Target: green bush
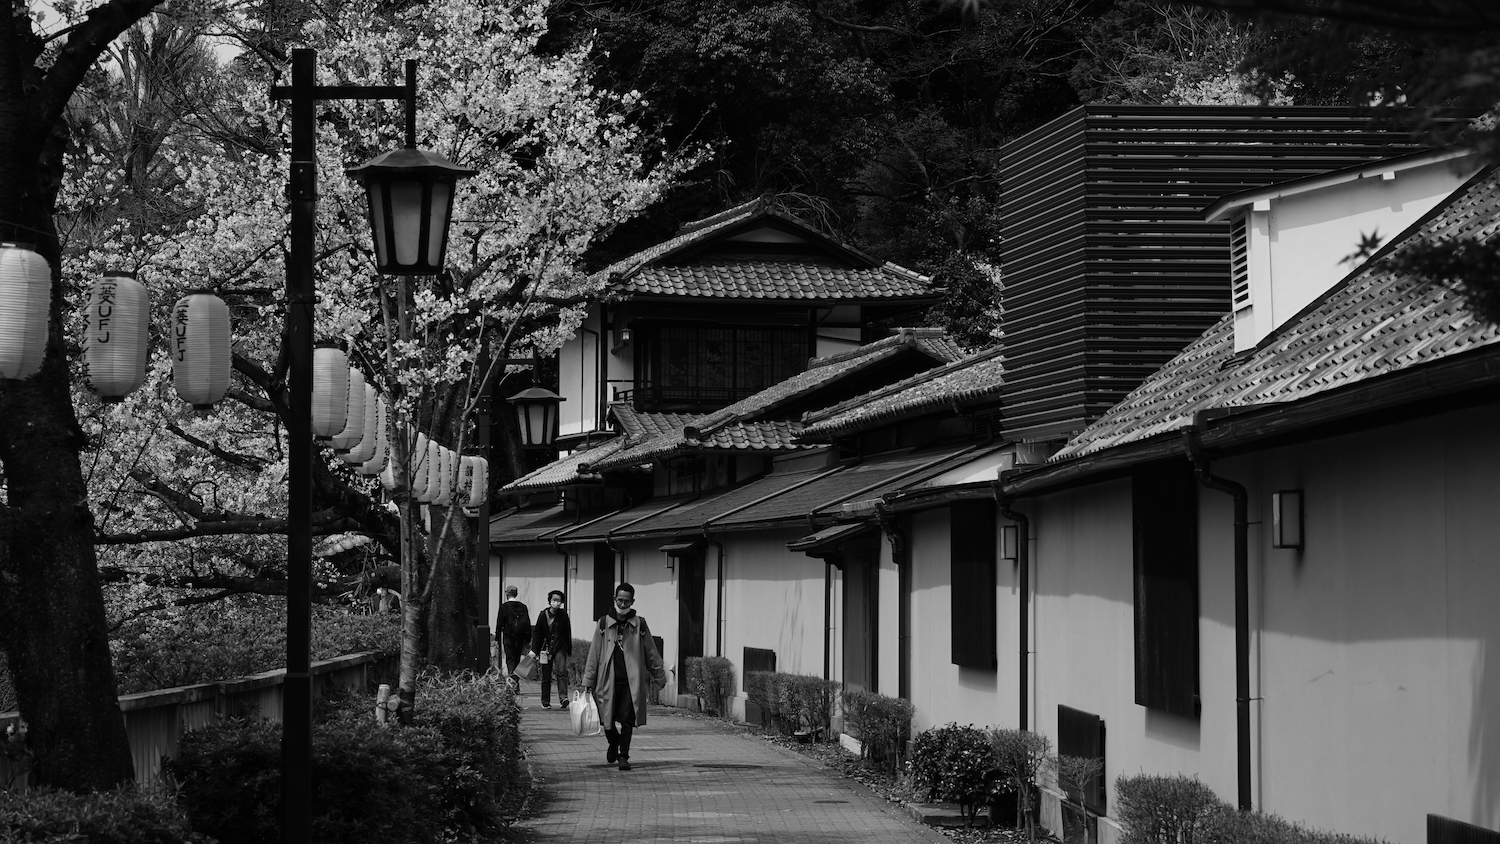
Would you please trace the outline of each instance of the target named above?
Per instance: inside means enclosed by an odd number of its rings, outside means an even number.
[[[1042,771],[1055,762],[1051,754],[1051,741],[1042,735],[1019,729],[991,729],[989,735],[992,751],[1004,787],[1016,794],[1017,828],[1025,827],[1029,840],[1036,841],[1036,801],[1037,781]]]
[[[901,759],[901,745],[908,733],[915,710],[909,701],[862,690],[845,690],[841,698],[845,731],[861,740],[861,758],[869,757],[873,761],[888,760],[892,772],[899,770]]]
[[[688,693],[696,695],[701,701],[704,711],[714,715],[726,716],[728,712],[728,701],[734,693],[735,677],[732,663],[728,658],[713,656],[689,657],[685,660]]]
[[[988,805],[1002,788],[988,733],[971,725],[965,726],[950,723],[918,733],[912,740],[909,751],[909,765],[914,785],[926,792],[926,800],[958,803],[961,811],[973,818],[980,807]]]
[[[251,595],[211,605],[180,608],[168,614],[138,618],[123,625],[112,635],[111,648],[121,694],[209,682],[281,668],[285,663],[285,623],[284,602]],[[400,614],[354,614],[344,607],[313,606],[311,653],[314,660],[367,651],[394,654],[399,652]]]
[[[591,640],[574,638],[572,642],[572,651],[566,661],[569,678],[569,683],[575,686],[581,685],[591,645]]]
[[[147,795],[128,788],[82,795],[43,787],[21,792],[0,792],[0,841],[10,844],[212,844],[211,840],[191,831],[180,810],[164,799]]]
[[[1383,844],[1382,839],[1362,837],[1345,834],[1318,831],[1284,820],[1278,816],[1252,812],[1241,812],[1225,805],[1203,817],[1198,824],[1196,840],[1204,844]]]
[[[1229,808],[1212,790],[1194,777],[1179,775],[1142,775],[1122,776],[1116,782],[1117,799],[1112,817],[1122,826],[1121,844],[1195,844],[1201,823],[1210,815]]]
[[[778,672],[748,672],[745,677],[745,690],[748,698],[762,708],[768,720],[773,720],[783,734],[789,735],[800,730],[829,732],[833,703],[840,684],[815,676]]]
[[[515,801],[520,788],[518,717],[513,699],[498,672],[482,676],[424,677],[418,689],[418,705],[413,725],[382,727],[374,724],[371,701],[364,694],[332,694],[319,705],[312,746],[313,840],[333,844],[371,840],[427,841],[496,828],[501,821],[501,808]],[[258,720],[229,719],[184,735],[176,759],[167,760],[165,768],[180,784],[180,798],[194,829],[227,844],[256,843],[278,839],[280,808],[280,725]]]

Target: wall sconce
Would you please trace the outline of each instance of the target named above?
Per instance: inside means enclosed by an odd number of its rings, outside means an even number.
[[[633,329],[626,327],[624,328],[618,328],[613,331],[614,337],[614,342],[612,347],[612,351],[617,352],[627,347],[631,344],[633,337]]]
[[[1272,494],[1272,543],[1274,548],[1283,548],[1302,549],[1304,544],[1303,490],[1283,490]]]
[[[1014,563],[1018,560],[1018,529],[1014,524],[1001,526],[1001,560]]]

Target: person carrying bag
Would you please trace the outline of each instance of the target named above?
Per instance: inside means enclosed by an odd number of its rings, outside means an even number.
[[[563,606],[565,598],[563,591],[553,589],[548,595],[548,606],[539,613],[532,631],[531,649],[536,655],[540,666],[541,694],[541,704],[544,709],[550,709],[552,677],[556,677],[559,706],[569,708],[571,703],[567,696],[568,680],[568,660],[571,654],[572,640],[570,620]]]
[[[600,618],[594,631],[582,684],[595,698],[601,726],[609,743],[606,760],[611,763],[618,761],[619,771],[630,771],[630,743],[634,728],[646,724],[648,680],[658,688],[666,684],[665,670],[646,621],[632,609],[635,599],[634,586],[621,582],[615,592],[614,605],[606,615]]]

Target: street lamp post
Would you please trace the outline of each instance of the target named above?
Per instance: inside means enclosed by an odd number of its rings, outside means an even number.
[[[310,667],[313,434],[311,429],[315,276],[316,173],[315,106],[320,100],[404,100],[407,147],[364,165],[390,180],[385,193],[396,201],[383,206],[385,230],[377,219],[375,237],[383,272],[430,273],[440,271],[456,177],[473,174],[439,157],[415,149],[416,61],[407,59],[403,86],[319,86],[316,81],[314,49],[293,49],[291,85],[271,88],[271,98],[291,101],[291,157],[288,187],[290,210],[290,243],[286,271],[287,320],[286,336],[289,364],[288,474],[287,655],[283,699],[282,782],[283,819],[282,840],[288,844],[310,844],[312,680]],[[411,238],[400,234],[401,223],[413,221],[412,201],[420,202],[418,259],[394,270],[385,266],[387,256],[408,257]],[[441,203],[441,221],[430,214],[435,203]],[[432,169],[447,170],[445,176],[431,177]],[[370,200],[373,215],[377,203],[372,189]],[[443,190],[437,184],[446,184],[446,195],[433,195]],[[433,224],[442,226],[433,238]],[[411,183],[418,184],[413,198]]]

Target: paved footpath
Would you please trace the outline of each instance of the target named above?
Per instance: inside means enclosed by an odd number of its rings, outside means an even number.
[[[527,841],[614,844],[670,842],[705,844],[881,844],[888,842],[948,843],[946,836],[914,821],[897,806],[799,754],[702,719],[673,714],[673,709],[652,706],[647,725],[633,734],[630,771],[624,772],[605,762],[606,738],[574,736],[566,710],[541,708],[538,683],[523,683],[521,733],[537,783],[529,818],[514,825]]]

